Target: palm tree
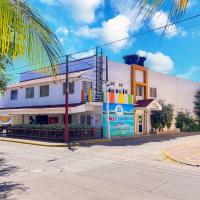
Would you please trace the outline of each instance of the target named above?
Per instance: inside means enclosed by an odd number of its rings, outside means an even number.
[[[41,18],[30,6],[30,5],[23,0],[1,0],[0,3],[0,57],[12,60],[19,58],[25,58],[31,63],[35,62],[42,63],[48,60],[52,66],[60,62],[60,59],[63,53],[62,47],[59,41],[55,35],[44,22]]]
[[[187,6],[188,6],[189,0],[150,0],[125,0],[125,2],[129,4],[131,7],[132,8],[136,7],[139,8],[138,16],[139,14],[140,16],[142,11],[145,19],[150,19],[155,13],[158,9],[165,5],[168,9],[169,13],[169,19],[173,20],[182,16],[186,10]]]

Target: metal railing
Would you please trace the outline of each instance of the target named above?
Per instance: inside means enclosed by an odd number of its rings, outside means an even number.
[[[7,127],[7,136],[11,137],[24,138],[28,138],[42,140],[47,140],[64,141],[64,130],[53,130],[39,129],[21,128],[13,128],[9,127],[8,129]],[[81,129],[73,130],[69,130],[69,140],[73,141],[76,140],[92,139],[96,139],[102,137],[101,131],[100,129],[92,128],[88,128],[86,129]]]

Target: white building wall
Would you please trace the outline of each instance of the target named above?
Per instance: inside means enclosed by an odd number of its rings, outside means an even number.
[[[123,83],[123,85],[122,89],[124,89],[128,90],[128,93],[131,93],[131,67],[129,65],[121,63],[114,62],[112,61],[108,61],[108,76],[109,82],[115,82],[115,87],[113,88],[120,89],[119,86],[120,83]],[[105,80],[105,77],[104,78]]]
[[[22,88],[18,87],[14,88],[10,88],[1,96],[0,103],[0,108],[13,107],[37,106],[48,105],[54,105],[65,104],[65,96],[63,93],[63,81],[56,81],[58,82],[45,83],[47,84],[45,85],[49,85],[49,96],[45,97],[40,97],[40,86],[45,84],[41,84],[29,85],[28,88],[34,86],[34,98],[26,99],[26,88],[24,87]],[[75,83],[74,94],[69,94],[69,103],[80,103],[81,101],[81,80],[76,80]],[[18,91],[18,98],[15,100],[11,100],[11,90],[15,90],[16,88]]]
[[[166,103],[171,103],[175,106],[175,110],[178,111],[182,111],[180,110],[186,111],[186,110],[193,114],[193,110],[194,104],[193,105],[194,100],[194,96],[197,90],[200,89],[200,83],[196,83],[189,80],[184,79],[173,76],[172,76],[149,70],[149,89],[150,87],[155,88],[157,88],[157,99],[161,100],[165,100]]]

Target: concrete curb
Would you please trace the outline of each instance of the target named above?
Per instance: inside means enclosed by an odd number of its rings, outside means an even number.
[[[0,141],[7,142],[17,143],[24,144],[39,146],[48,147],[70,147],[75,146],[88,145],[102,143],[107,142],[111,142],[111,140],[100,139],[96,140],[89,140],[77,142],[73,142],[68,144],[62,143],[64,144],[60,143],[56,144],[56,143],[41,142],[32,140],[16,139],[14,138],[0,138]]]
[[[166,151],[168,150],[163,150],[163,152],[162,153],[164,158],[166,159],[166,158],[173,162],[177,163],[191,166],[196,167],[200,167],[200,165],[197,165],[182,161],[177,159],[168,152]]]

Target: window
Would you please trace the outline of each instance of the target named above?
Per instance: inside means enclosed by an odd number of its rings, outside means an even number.
[[[157,96],[157,88],[150,88],[150,97],[152,97],[156,98]]]
[[[121,93],[123,92],[119,89],[116,89],[116,93],[122,94]]]
[[[90,126],[91,126],[91,116],[89,115],[87,115],[87,125]]]
[[[49,96],[49,85],[44,85],[46,86],[40,86],[40,97],[44,97]]]
[[[74,82],[69,82],[68,86],[69,94],[74,94]],[[63,83],[63,94],[66,94],[66,83]]]
[[[72,124],[72,115],[68,115],[68,123],[71,124]]]
[[[116,91],[113,89],[108,89],[108,92],[113,93]]]
[[[128,91],[124,89],[123,90],[123,94],[128,94]]]
[[[48,120],[48,124],[58,124],[58,117],[49,117]]]
[[[29,99],[30,98],[34,98],[34,87],[30,87],[32,88],[26,88],[26,98]]]
[[[69,114],[68,117],[68,123],[71,124],[73,123],[73,118],[71,114]],[[62,118],[63,124],[65,124],[65,115],[63,115]]]
[[[11,93],[11,100],[16,100],[18,95],[18,90],[12,90]]]
[[[144,96],[144,87],[142,86],[137,86],[137,90],[136,88],[137,92],[136,90],[136,96]]]
[[[85,115],[81,115],[80,117],[80,121],[81,125],[85,125],[85,120],[86,122]]]
[[[69,94],[74,94],[74,82],[69,82]]]

